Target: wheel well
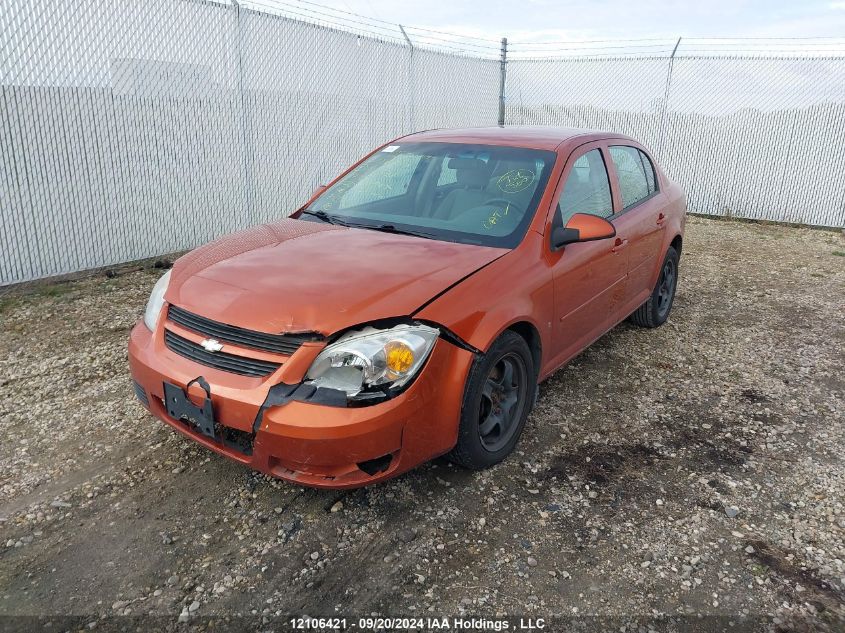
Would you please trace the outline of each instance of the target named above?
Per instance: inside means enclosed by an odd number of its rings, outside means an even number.
[[[531,323],[523,321],[512,324],[508,329],[520,335],[526,342],[531,350],[536,372],[539,373],[542,354],[542,348],[539,333]]]
[[[671,245],[677,252],[680,257],[682,247],[682,238],[679,234],[672,240]]]

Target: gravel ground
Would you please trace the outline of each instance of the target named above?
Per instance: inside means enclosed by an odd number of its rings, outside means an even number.
[[[141,313],[158,270],[144,270],[50,286],[1,300],[0,315],[0,615],[78,616],[77,624],[107,628],[122,616],[158,616],[162,628],[215,616],[250,618],[259,624],[283,615],[513,615],[535,617],[679,618],[678,623],[746,621],[777,628],[845,629],[845,464],[843,460],[845,325],[845,241],[841,233],[691,218],[681,264],[681,283],[671,319],[664,327],[649,331],[622,324],[546,382],[515,456],[482,474],[465,472],[439,460],[386,484],[350,492],[314,491],[265,478],[198,447],[155,420],[136,403],[127,377],[127,332]],[[689,614],[724,617],[696,619]]]

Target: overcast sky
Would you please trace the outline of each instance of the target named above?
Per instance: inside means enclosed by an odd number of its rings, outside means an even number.
[[[845,34],[845,0],[710,0],[690,2],[674,0],[361,0],[314,0],[324,5],[389,21],[471,35],[496,38],[506,35],[513,40],[564,40],[650,38],[733,36],[782,37],[828,36],[841,37]],[[297,0],[285,0],[292,5]]]

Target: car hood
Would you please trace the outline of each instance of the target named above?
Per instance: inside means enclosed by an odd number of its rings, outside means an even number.
[[[452,243],[410,236],[289,219],[262,225],[216,240],[185,255],[175,263],[165,298],[168,302],[213,320],[268,333],[313,331],[330,334],[350,326],[384,318],[410,315],[435,296],[505,253],[505,249]]]

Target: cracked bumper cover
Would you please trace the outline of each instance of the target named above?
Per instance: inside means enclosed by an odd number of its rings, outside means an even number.
[[[164,344],[162,326],[153,334],[140,322],[130,335],[129,360],[132,378],[148,397],[148,409],[157,417],[183,434],[214,451],[269,475],[310,486],[333,488],[355,487],[395,476],[450,450],[455,444],[465,381],[474,354],[442,339],[438,340],[420,374],[407,390],[392,399],[372,405],[348,408],[291,400],[281,405],[268,407],[258,416],[271,388],[280,383],[298,383],[321,347],[302,346],[277,372],[267,377],[257,378],[236,375],[198,364],[171,351]],[[216,420],[220,425],[250,435],[258,418],[250,454],[209,438],[185,423],[169,416],[163,404],[164,382],[183,388],[200,375],[208,382]],[[391,457],[386,469],[371,476],[357,465],[387,456]],[[195,384],[187,391],[193,401],[201,403],[205,393]]]

